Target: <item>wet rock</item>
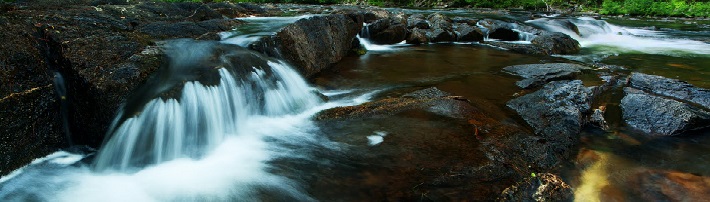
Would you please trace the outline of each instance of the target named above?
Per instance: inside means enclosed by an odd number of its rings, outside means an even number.
[[[426,31],[418,28],[415,28],[411,30],[409,35],[407,36],[406,43],[409,44],[425,44],[429,43],[429,39],[427,38]]]
[[[548,63],[544,64],[538,64],[516,65],[503,68],[503,71],[513,75],[519,76],[526,79],[516,82],[516,85],[522,88],[533,88],[554,80],[572,79],[583,70],[588,70],[592,68],[570,63]]]
[[[387,18],[378,20],[371,24],[367,26],[365,30],[369,32],[366,36],[375,44],[393,44],[398,43],[404,41],[407,35],[407,30],[405,24],[400,23],[400,21],[394,18]]]
[[[659,76],[640,73],[632,73],[629,79],[630,86],[632,87],[659,95],[666,96],[681,100],[686,102],[690,102],[701,106],[707,109],[710,109],[710,90],[699,88],[685,82],[674,79],[671,79]]]
[[[431,27],[425,18],[425,16],[421,14],[412,14],[414,15],[410,15],[407,19],[407,28],[410,29],[416,28],[423,29],[428,29]]]
[[[535,176],[531,176],[520,182],[519,182],[503,191],[501,195],[498,199],[498,201],[573,201],[574,197],[573,189],[558,176],[548,173],[542,173]]]
[[[482,43],[487,44],[514,52],[523,54],[538,55],[547,55],[547,51],[546,51],[539,46],[532,44],[509,43],[506,42],[494,41],[485,41]]]
[[[455,23],[455,28],[457,39],[457,41],[483,41],[484,37],[482,31],[477,27],[475,27],[465,23]]]
[[[516,28],[515,24],[497,20],[485,19],[478,22],[478,25],[483,28],[483,32],[491,39],[497,39],[503,41],[516,41],[520,39],[519,34],[512,29]]]
[[[464,23],[471,26],[476,26],[478,19],[467,17],[453,17],[451,19],[453,23]]]
[[[9,41],[0,47],[0,64],[4,67],[0,71],[0,79],[4,82],[0,87],[1,107],[14,106],[17,111],[28,114],[21,116],[7,110],[0,113],[1,124],[13,124],[3,126],[4,145],[28,145],[28,152],[15,152],[26,148],[6,147],[3,153],[3,161],[14,163],[2,165],[0,175],[27,163],[32,159],[40,157],[67,146],[68,139],[63,129],[59,103],[66,103],[68,110],[66,118],[73,143],[96,147],[100,144],[117,109],[131,91],[144,82],[162,63],[162,51],[154,46],[163,37],[153,36],[137,30],[152,23],[179,24],[184,23],[199,26],[202,30],[196,32],[183,30],[170,30],[174,32],[185,32],[178,36],[164,36],[197,38],[231,28],[233,22],[223,20],[223,16],[210,10],[209,4],[193,3],[133,3],[126,5],[107,5],[89,6],[89,2],[52,1],[45,5],[35,5],[24,7],[4,13],[0,17],[3,38]],[[63,76],[66,87],[65,99],[56,98],[52,85],[54,72]]]
[[[158,39],[185,38],[191,38],[197,36],[196,39],[218,40],[220,39],[218,32],[228,31],[242,23],[236,20],[216,19],[217,20],[212,20],[197,22],[178,22],[174,23],[166,22],[156,22],[147,24],[137,29],[139,31],[148,35],[153,38]]]
[[[589,123],[591,123],[597,126],[603,130],[608,130],[609,128],[609,126],[605,118],[604,119],[605,107],[603,106],[599,107],[601,108],[594,109],[592,114],[590,115],[589,119]]]
[[[380,8],[374,7],[368,7],[364,13],[364,22],[367,23],[371,23],[376,21],[380,19],[389,18],[391,14],[389,11]]]
[[[624,89],[625,95],[620,105],[625,122],[630,126],[649,134],[658,135],[677,135],[685,131],[705,128],[710,126],[710,113],[692,106],[688,104],[674,100],[649,94],[639,90],[628,87]]]
[[[453,29],[453,25],[450,18],[440,13],[435,13],[428,16],[427,20],[431,26],[427,33],[427,37],[429,41],[434,43],[439,42],[446,42],[455,41],[456,37],[455,33]]]
[[[357,22],[358,19],[339,14],[324,16],[317,16],[299,20],[293,24],[286,26],[274,36],[262,39],[249,47],[271,56],[284,59],[293,65],[300,73],[306,77],[310,77],[324,69],[331,66],[345,57],[352,47],[353,41],[362,28],[363,22]]]
[[[546,54],[574,54],[580,51],[581,47],[578,41],[565,34],[558,32],[552,33],[544,33],[536,37],[532,40],[532,44],[538,45],[548,52]]]
[[[634,179],[630,182],[633,194],[646,201],[704,201],[710,198],[710,177],[687,173],[672,171],[665,171],[652,170],[635,173]]]
[[[544,134],[552,136],[560,135],[567,136],[576,135],[581,128],[583,115],[589,113],[591,109],[590,105],[592,92],[591,87],[585,87],[579,79],[572,81],[553,81],[543,86],[543,88],[537,91],[512,100],[507,103],[507,106],[516,111],[528,124],[534,128],[537,134]]]
[[[321,121],[330,120],[355,119],[390,116],[403,111],[415,109],[424,109],[437,114],[454,118],[462,118],[468,115],[465,113],[470,110],[471,106],[465,99],[459,96],[453,96],[436,88],[430,88],[413,92],[397,98],[389,98],[363,104],[356,106],[338,107],[322,111],[316,115],[316,119]]]

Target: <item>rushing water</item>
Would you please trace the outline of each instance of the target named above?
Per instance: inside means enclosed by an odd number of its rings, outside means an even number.
[[[147,83],[148,89],[136,90],[139,98],[129,100],[116,118],[110,137],[98,151],[70,152],[60,151],[40,159],[0,179],[0,201],[293,201],[330,200],[363,201],[377,199],[415,199],[399,190],[408,190],[418,195],[419,200],[461,196],[454,189],[439,193],[419,192],[420,181],[439,169],[481,164],[486,161],[475,145],[467,145],[462,142],[475,142],[465,127],[433,114],[410,112],[383,119],[322,123],[311,120],[315,113],[329,108],[363,103],[375,98],[395,97],[415,90],[433,86],[456,95],[463,96],[489,116],[505,122],[517,122],[519,118],[504,104],[520,91],[514,84],[518,78],[499,72],[505,66],[546,62],[565,62],[569,59],[591,63],[599,62],[624,66],[632,70],[681,79],[702,87],[710,87],[710,54],[707,42],[699,41],[696,33],[671,28],[658,30],[640,26],[623,26],[585,17],[568,19],[579,28],[579,35],[561,27],[553,17],[526,21],[531,25],[569,34],[582,43],[582,54],[567,56],[534,56],[518,54],[479,44],[437,44],[414,46],[401,45],[379,46],[360,40],[370,51],[362,56],[347,57],[330,70],[313,79],[313,86],[297,74],[288,64],[247,50],[223,51],[224,44],[244,46],[264,35],[270,35],[286,24],[307,16],[283,18],[244,18],[250,25],[223,35],[223,44],[175,40],[166,49],[172,63],[158,72],[158,78],[179,78]],[[694,136],[678,138],[645,138],[620,124],[619,112],[611,107],[606,116],[615,130],[608,132],[590,129],[583,133],[581,153],[599,157],[593,164],[582,169],[568,168],[564,177],[576,188],[577,199],[600,200],[598,192],[613,190],[628,192],[633,183],[627,178],[645,170],[674,170],[708,176],[710,135],[702,131]],[[584,76],[586,85],[599,84],[600,80],[593,74]],[[486,193],[473,183],[462,187],[476,188],[473,193]],[[182,46],[191,46],[193,51],[184,52]],[[596,103],[610,105],[619,103]]]

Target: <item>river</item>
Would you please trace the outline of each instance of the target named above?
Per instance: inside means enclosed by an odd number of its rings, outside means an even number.
[[[401,113],[385,119],[360,119],[336,122],[319,122],[312,118],[317,112],[334,107],[358,105],[369,101],[398,96],[420,89],[434,87],[465,98],[487,115],[503,122],[524,123],[506,104],[515,94],[523,92],[514,84],[519,78],[501,72],[502,68],[510,65],[557,62],[616,65],[625,67],[624,72],[643,72],[682,80],[703,88],[710,88],[710,22],[694,20],[682,21],[650,19],[595,19],[588,17],[552,17],[533,19],[514,15],[497,17],[556,30],[546,21],[572,18],[580,29],[580,34],[572,34],[582,45],[581,53],[574,55],[534,56],[514,53],[479,43],[444,43],[421,45],[372,45],[362,39],[369,51],[363,55],[346,57],[334,67],[309,80],[302,78],[289,65],[275,59],[258,56],[247,66],[226,62],[218,65],[219,85],[188,82],[181,86],[181,96],[174,98],[159,98],[131,104],[140,105],[140,113],[124,118],[119,114],[110,139],[99,150],[61,151],[40,159],[0,179],[0,199],[7,201],[289,201],[456,200],[489,193],[485,180],[445,187],[429,193],[421,181],[446,168],[484,164],[485,158],[476,148],[475,140],[466,127],[435,114],[416,112]],[[612,128],[609,132],[589,127],[582,131],[578,162],[561,169],[561,176],[574,188],[577,201],[603,201],[613,199],[637,200],[635,174],[660,170],[710,177],[710,130],[691,132],[681,137],[649,138],[626,127],[622,122],[618,102],[621,95],[621,91],[609,93],[606,100],[596,100],[593,107],[608,106],[607,119]],[[245,46],[259,37],[275,33],[279,28],[307,16],[269,18],[245,18],[249,25],[223,35],[223,43]],[[580,76],[588,87],[603,83],[593,71]],[[211,53],[209,49],[192,54],[173,54],[173,64],[185,63],[186,57]],[[452,16],[476,16],[468,12],[456,10],[446,13]],[[204,43],[190,41],[178,46],[204,46]],[[411,13],[427,13],[431,11],[406,10]],[[254,54],[247,51],[235,54]]]

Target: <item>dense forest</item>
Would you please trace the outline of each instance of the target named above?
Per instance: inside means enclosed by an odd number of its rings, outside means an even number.
[[[336,4],[340,3],[355,4],[364,4],[378,6],[417,7],[463,7],[507,9],[512,8],[516,8],[530,10],[553,11],[559,11],[563,12],[576,11],[596,12],[601,14],[612,15],[655,16],[696,17],[706,17],[710,16],[710,2],[702,0],[578,0],[574,1],[560,0],[164,0],[169,2],[188,1],[204,1],[217,2],[221,1],[242,2],[273,3],[292,3],[315,4]]]

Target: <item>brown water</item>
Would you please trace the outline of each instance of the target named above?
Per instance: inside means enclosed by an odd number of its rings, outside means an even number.
[[[444,117],[425,113],[404,113],[391,118],[360,121],[356,120],[334,126],[325,126],[324,132],[334,140],[352,146],[346,167],[335,166],[328,177],[332,181],[315,183],[313,189],[317,198],[326,199],[361,200],[388,198],[392,200],[445,200],[455,198],[477,198],[494,195],[493,190],[502,190],[491,183],[490,190],[481,190],[482,185],[462,184],[452,186],[448,192],[440,189],[423,189],[411,185],[425,182],[427,172],[415,171],[411,169],[434,169],[447,163],[456,164],[448,168],[481,165],[480,160],[485,158],[471,153],[477,142],[465,126],[453,124]],[[573,61],[557,57],[521,55],[490,47],[476,44],[435,44],[419,46],[400,47],[392,51],[370,52],[365,55],[346,58],[329,71],[323,73],[312,81],[323,89],[348,89],[383,90],[374,98],[396,97],[412,91],[429,87],[435,87],[455,95],[463,96],[488,115],[498,120],[526,125],[504,104],[517,94],[528,93],[513,84],[520,79],[501,72],[502,68],[510,65]],[[607,94],[595,102],[595,106],[604,105],[609,108],[606,116],[612,128],[609,132],[590,127],[581,134],[580,155],[575,165],[562,169],[563,178],[575,188],[577,201],[638,200],[649,199],[638,196],[639,191],[650,185],[639,185],[638,180],[648,172],[669,172],[690,173],[701,176],[710,176],[710,130],[689,133],[684,137],[650,138],[629,129],[622,123],[618,102],[624,94],[618,89]],[[642,54],[623,54],[605,58],[599,62],[623,66],[629,69],[623,72],[635,71],[681,79],[701,87],[710,87],[710,58],[694,57],[689,58]],[[365,137],[373,134],[373,131],[386,131],[383,146],[369,147]],[[602,83],[595,72],[588,72],[579,76],[588,87]],[[475,188],[481,192],[462,194],[461,190]],[[411,190],[407,193],[397,193],[392,190]]]

